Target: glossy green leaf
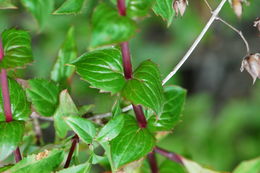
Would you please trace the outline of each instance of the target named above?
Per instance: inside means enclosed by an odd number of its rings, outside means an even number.
[[[22,3],[27,10],[35,17],[41,28],[45,25],[49,17],[52,12],[54,7],[54,2],[56,1],[50,0],[21,0]]]
[[[124,119],[125,122],[121,132],[120,133],[116,138],[112,140],[110,144],[111,146],[111,154],[113,162],[115,167],[118,168],[126,164],[136,160],[140,159],[145,156],[145,155],[151,151],[155,144],[155,142],[154,138],[150,132],[146,129],[140,129],[134,117],[125,114]]]
[[[86,164],[81,164],[76,166],[72,166],[68,168],[58,171],[57,173],[89,173],[89,168],[92,166],[88,163],[84,163]]]
[[[150,123],[159,131],[163,131],[172,130],[175,125],[180,121],[181,115],[183,108],[185,100],[186,94],[186,90],[176,86],[166,86],[164,90],[164,94],[165,98],[163,111],[161,115],[157,116],[152,116],[149,120],[149,125]]]
[[[111,141],[113,139],[118,136],[121,131],[124,124],[124,115],[122,114],[118,114],[120,115],[115,116],[102,128],[98,134],[97,139],[99,141],[103,142],[107,141]]]
[[[83,6],[85,0],[67,0],[53,13],[56,14],[76,14],[80,13]]]
[[[13,121],[8,123],[4,122],[0,122],[0,161],[4,160],[4,159],[14,151],[22,140],[23,135],[24,131],[25,125],[23,121]]]
[[[234,171],[233,173],[259,173],[260,171],[260,158],[258,158],[251,160],[242,162]]]
[[[45,151],[36,155],[31,155],[25,158],[24,158],[9,170],[10,172],[21,173],[35,173],[40,171],[42,173],[50,173],[52,172],[59,167],[59,166],[64,159],[64,152],[59,150],[49,151],[45,150]]]
[[[148,13],[153,4],[153,0],[129,0],[127,6],[127,15],[131,17],[140,17],[148,15]]]
[[[11,29],[7,29],[9,30],[5,30],[2,34],[2,40],[4,52],[4,59],[2,60],[0,64],[0,68],[12,68],[23,67],[33,61],[31,43],[31,38],[28,32],[21,30]]]
[[[91,121],[87,119],[76,116],[70,116],[72,117],[67,117],[65,121],[82,140],[84,142],[88,144],[90,144],[95,136],[96,134],[96,128],[95,124]]]
[[[54,113],[58,105],[58,102],[59,88],[54,82],[44,79],[31,79],[33,80],[29,80],[29,87],[26,91],[28,96],[32,102],[32,104],[34,108],[40,115],[45,116],[52,116]]]
[[[167,159],[160,165],[159,169],[160,171],[160,173],[187,173],[187,172],[184,167],[180,164]]]
[[[90,83],[92,87],[98,88],[102,91],[116,93],[114,92],[119,92],[123,87],[125,83],[125,81],[123,71],[121,54],[119,50],[114,48],[106,48],[108,49],[104,49],[93,51],[89,53],[84,54],[75,61],[73,63],[76,67],[77,72],[82,78]]]
[[[0,0],[0,9],[16,9],[18,8],[14,5],[13,5],[11,0]]]
[[[1,173],[5,173],[5,171],[6,171],[12,167],[13,167],[13,164],[9,164],[11,165],[6,165],[2,167],[0,167],[0,171]]]
[[[117,99],[112,108],[112,116],[114,117],[121,114],[122,112],[120,105],[120,101],[118,100]]]
[[[9,78],[8,80],[8,84],[10,97],[12,114],[14,120],[27,120],[29,117],[31,113],[30,103],[27,101],[26,94],[22,87],[14,80]],[[5,121],[4,107],[3,102],[2,96],[2,92],[0,92],[0,121]],[[0,90],[1,88],[3,86],[0,86]]]
[[[54,126],[56,130],[56,134],[61,138],[63,138],[66,136],[67,132],[70,128],[69,127],[66,123],[64,119],[67,117],[72,116],[77,116],[78,114],[78,110],[70,96],[67,90],[63,90],[60,94],[59,99],[59,105],[54,115]]]
[[[137,68],[133,74],[133,79],[127,81],[127,82],[122,92],[122,96],[133,103],[134,104],[140,104],[144,106],[148,107],[152,109],[159,115],[162,113],[164,97],[163,94],[163,90],[161,82],[161,78],[159,70],[157,65],[148,59],[147,61],[145,61]]]
[[[173,0],[154,0],[156,1],[153,7],[153,10],[155,14],[160,16],[165,20],[167,21],[167,25],[170,26],[173,20],[174,14],[173,4]]]
[[[215,171],[205,168],[201,166],[197,163],[187,159],[183,158],[182,157],[182,161],[184,165],[184,166],[186,169],[188,173],[221,173],[219,172]]]
[[[72,75],[74,71],[74,68],[70,66],[66,66],[73,60],[76,59],[77,55],[77,51],[75,38],[74,33],[74,27],[71,27],[68,32],[67,35],[66,39],[63,44],[60,50],[59,51],[57,60],[51,73],[51,79],[63,85],[64,83],[64,86],[67,82],[67,81]]]
[[[137,28],[137,27],[134,21],[133,21],[129,18],[124,16],[120,16],[117,10],[104,3],[101,3],[96,9],[94,12],[92,20],[93,28],[91,44],[91,47],[95,47],[100,46],[113,44],[129,40],[129,39],[135,35]]]

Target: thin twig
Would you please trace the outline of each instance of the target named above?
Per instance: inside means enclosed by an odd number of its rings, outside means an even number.
[[[181,60],[176,66],[166,77],[163,81],[162,84],[165,85],[175,74],[185,62],[187,60],[198,45],[210,27],[217,17],[220,11],[226,2],[228,0],[222,0],[214,12],[213,12],[211,17],[205,26],[202,31],[189,49]]]
[[[211,12],[212,10],[212,9],[208,1],[206,0],[204,0],[205,3],[210,10]]]
[[[72,138],[72,142],[71,147],[69,152],[65,163],[64,168],[68,168],[70,164],[72,157],[78,143],[79,143],[79,139],[78,135],[76,135]]]
[[[35,116],[33,116],[32,120],[33,118],[33,125],[36,138],[36,145],[40,146],[41,144],[42,133],[39,121],[37,117]],[[32,115],[36,114],[37,115],[34,111],[32,114]]]
[[[239,34],[239,35],[242,39],[245,44],[247,53],[248,56],[250,53],[250,48],[248,42],[245,38],[242,32],[243,31],[241,31],[237,29],[226,21],[219,17],[215,17],[217,18],[215,19],[220,21],[230,28],[234,31]]]

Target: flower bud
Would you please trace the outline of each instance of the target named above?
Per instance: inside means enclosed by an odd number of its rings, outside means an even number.
[[[178,16],[180,12],[181,17],[182,16],[183,16],[186,10],[186,8],[188,4],[188,0],[175,0],[173,3],[173,7],[175,11],[175,16]]]
[[[245,57],[242,62],[241,68],[241,72],[243,72],[244,69],[246,69],[248,73],[252,76],[253,80],[253,85],[258,77],[259,80],[260,78],[260,54],[258,53],[254,54],[252,54]]]
[[[259,17],[255,19],[257,20],[254,21],[254,27],[256,27],[260,33],[260,17]]]
[[[242,15],[243,10],[242,5],[242,0],[232,0],[232,7],[236,15],[236,16],[240,18]]]

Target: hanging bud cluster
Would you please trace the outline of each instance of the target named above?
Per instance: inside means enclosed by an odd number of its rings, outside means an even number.
[[[239,19],[242,15],[243,11],[243,4],[249,5],[249,2],[246,0],[229,0],[230,3],[234,11],[234,12]]]
[[[175,11],[175,16],[179,16],[179,13],[182,17],[183,16],[186,10],[186,8],[188,4],[188,0],[175,0],[173,3],[173,7]]]
[[[253,80],[253,85],[258,77],[259,80],[260,78],[260,53],[255,53],[257,54],[252,54],[245,57],[242,62],[241,68],[241,72],[243,72],[244,69],[246,69],[248,73],[252,76]]]

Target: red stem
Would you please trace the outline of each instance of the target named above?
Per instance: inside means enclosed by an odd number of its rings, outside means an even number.
[[[12,115],[11,105],[10,98],[9,89],[8,84],[7,73],[5,69],[1,69],[0,81],[1,81],[2,94],[4,106],[4,110],[6,121],[7,122],[11,122],[13,120]],[[21,153],[19,147],[17,147],[17,148],[14,152],[16,162],[19,162],[22,158]],[[0,39],[0,63],[3,60],[4,56],[4,51],[2,46],[2,42]]]
[[[125,79],[128,80],[132,78],[132,66],[130,53],[129,44],[128,42],[123,42],[119,45],[121,45],[121,49],[123,61],[124,73]],[[146,118],[145,118],[142,107],[139,105],[133,105],[133,107],[135,114],[137,120],[140,128],[146,128],[147,124]],[[125,16],[126,15],[126,11],[125,0],[117,0],[117,5],[119,13],[121,16]]]
[[[155,147],[154,150],[156,152],[169,159],[173,161],[178,163],[183,164],[182,159],[182,157],[172,152],[170,152],[161,148],[157,147]]]
[[[79,141],[79,139],[78,135],[75,135],[72,139],[72,144],[67,158],[66,162],[64,166],[64,168],[68,168],[70,164],[74,151]]]
[[[129,46],[128,42],[122,42],[121,45],[121,49],[123,60],[124,73],[125,77],[127,80],[132,78],[132,66],[130,53]]]
[[[149,153],[147,157],[148,159],[151,171],[151,173],[159,173],[158,166],[157,167],[157,162],[154,150],[150,153]]]
[[[119,13],[121,16],[126,16],[126,11],[125,0],[117,0],[117,5]]]
[[[135,104],[132,105],[136,116],[136,118],[138,122],[140,128],[146,128],[147,124],[146,118],[145,116],[141,105],[133,105]]]

